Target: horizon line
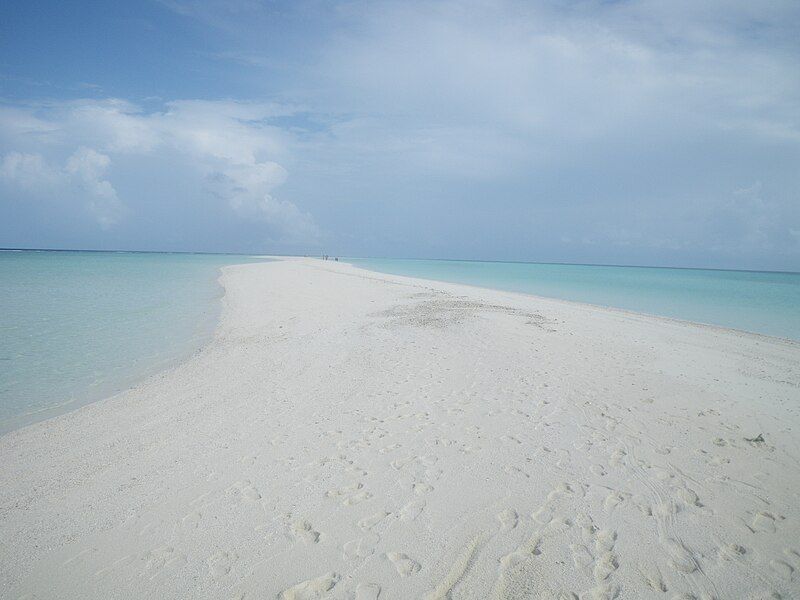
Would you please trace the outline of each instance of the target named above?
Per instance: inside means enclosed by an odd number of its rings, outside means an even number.
[[[768,273],[794,275],[800,275],[800,271],[757,269],[746,269],[711,267],[689,267],[635,264],[597,263],[546,261],[498,259],[453,258],[436,258],[369,256],[345,256],[339,255],[338,259],[373,260],[404,260],[427,261],[466,262],[512,264],[524,264],[597,267],[628,268],[666,269],[681,270],[714,271],[752,273]],[[283,254],[271,252],[224,252],[180,250],[128,250],[114,249],[110,250],[75,248],[36,248],[0,247],[0,252],[74,252],[118,254],[123,253],[148,254],[179,254],[202,255],[241,256],[252,256],[267,255],[289,257],[302,257],[317,258],[318,254]],[[321,251],[319,256],[325,255]]]

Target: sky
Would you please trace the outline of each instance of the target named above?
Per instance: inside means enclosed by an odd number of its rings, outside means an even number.
[[[795,0],[693,0],[395,1],[143,0],[139,2],[26,1],[0,3],[0,247],[194,251],[568,262],[800,271],[800,3]]]

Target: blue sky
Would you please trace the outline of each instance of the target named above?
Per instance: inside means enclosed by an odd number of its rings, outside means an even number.
[[[468,258],[800,270],[800,4],[795,1],[650,1],[298,2],[164,0],[160,2],[3,2],[0,16],[0,246],[303,253],[373,256]]]

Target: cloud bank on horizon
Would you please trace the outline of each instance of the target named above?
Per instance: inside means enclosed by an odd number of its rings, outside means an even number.
[[[162,0],[133,6],[87,4],[82,11],[50,1],[1,7],[0,120],[0,246],[269,252],[581,262],[800,270],[800,4],[793,1],[575,1],[315,2]]]

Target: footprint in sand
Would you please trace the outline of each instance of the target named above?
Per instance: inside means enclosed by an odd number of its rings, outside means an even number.
[[[710,460],[709,458],[708,464],[715,466],[720,466],[731,463],[731,460],[729,458],[720,456],[710,456]]]
[[[254,502],[260,500],[262,496],[256,488],[252,486],[247,486],[241,490],[241,494],[245,501]]]
[[[422,483],[418,482],[413,484],[412,488],[415,494],[420,495],[431,492],[434,488],[430,485],[426,483]]]
[[[785,548],[783,551],[784,556],[786,557],[789,562],[793,564],[796,569],[800,569],[800,553],[791,548]]]
[[[606,471],[604,467],[599,464],[595,464],[589,467],[589,469],[591,473],[597,476],[604,476],[606,475]]]
[[[670,538],[662,541],[662,544],[670,559],[670,565],[677,571],[688,574],[697,570],[697,564],[693,556],[681,543],[676,540]]]
[[[322,597],[322,595],[331,590],[336,586],[340,579],[340,575],[334,572],[332,572],[321,576],[301,582],[283,591],[279,597],[282,600],[315,600]]]
[[[790,580],[794,571],[794,568],[786,562],[779,560],[774,560],[774,559],[770,561],[770,566],[774,572],[778,574],[782,578],[786,580]]]
[[[380,539],[376,534],[367,534],[366,536],[347,542],[343,547],[343,554],[345,558],[349,560],[360,559],[365,559],[373,554],[376,546]]]
[[[361,583],[356,587],[355,594],[355,600],[376,600],[380,597],[381,589],[379,585],[372,583]]]
[[[513,509],[510,508],[500,512],[497,517],[500,522],[501,526],[501,531],[509,531],[513,529],[517,526],[519,518],[517,512]]]
[[[746,554],[746,549],[738,544],[731,543],[723,545],[719,548],[718,552],[720,559],[731,561],[739,559]]]
[[[363,489],[363,484],[359,482],[336,489],[327,491],[325,495],[330,498],[337,498],[342,499],[342,503],[346,506],[354,505],[371,498],[373,494]]]
[[[589,551],[585,546],[578,544],[571,544],[570,549],[575,566],[579,568],[586,567],[592,563],[594,559]]]
[[[325,495],[326,497],[335,498],[341,497],[353,494],[357,492],[363,488],[363,483],[357,482],[338,488],[327,491]]]
[[[357,524],[360,529],[365,530],[369,530],[390,514],[385,511],[381,511],[360,519]]]
[[[594,578],[598,582],[604,581],[610,577],[610,575],[616,571],[618,567],[618,563],[616,557],[610,552],[606,552],[597,559],[593,571]]]
[[[503,467],[503,471],[508,474],[514,476],[520,476],[524,477],[529,480],[530,474],[515,465],[506,465]]]
[[[619,505],[624,502],[625,498],[622,494],[616,491],[612,491],[606,498],[604,502],[604,507],[607,512],[611,512]]]
[[[244,502],[255,502],[261,499],[261,495],[257,489],[253,486],[249,480],[243,480],[235,483],[229,487],[227,491],[237,495]]]
[[[191,529],[197,529],[200,521],[202,517],[202,513],[198,511],[193,511],[182,518],[182,524],[184,528]]]
[[[603,529],[597,532],[595,539],[595,549],[598,553],[612,551],[615,545],[617,537],[616,531]]]
[[[403,577],[411,575],[420,571],[421,567],[420,563],[412,559],[406,555],[407,554],[391,552],[386,554],[387,559],[391,561],[399,575],[403,576]]]
[[[591,543],[594,538],[597,528],[594,524],[591,518],[586,515],[581,514],[576,517],[576,523],[581,529],[582,540],[587,543]]]
[[[444,473],[443,469],[435,468],[427,468],[424,473],[424,477],[429,480],[437,481],[441,478]]]
[[[408,521],[415,520],[425,508],[426,504],[425,500],[419,499],[408,503],[399,511],[399,518],[404,521]]]
[[[665,593],[669,590],[668,589],[659,570],[654,566],[647,569],[640,568],[640,573],[643,578],[649,587],[656,592]]]
[[[553,512],[551,508],[547,506],[543,506],[538,509],[532,513],[532,518],[538,523],[545,525],[549,523],[553,518]]]
[[[666,519],[672,517],[680,512],[682,506],[671,499],[666,499],[665,501],[655,504],[652,508],[652,513],[655,515]]]
[[[651,505],[645,497],[640,495],[635,495],[630,498],[632,503],[644,516],[653,516],[653,510]]]
[[[692,490],[688,488],[679,488],[676,493],[679,499],[683,501],[686,505],[691,506],[702,506],[699,501],[697,494]]]
[[[319,543],[321,536],[320,532],[316,531],[308,521],[300,519],[294,522],[291,527],[292,533],[296,540],[301,540],[307,543]]]
[[[654,477],[660,481],[667,481],[675,477],[669,469],[663,469],[660,467],[651,467],[650,470]]]
[[[406,466],[414,462],[418,457],[416,456],[408,456],[408,457],[396,459],[390,462],[391,467],[396,470],[401,470]]]
[[[362,491],[347,498],[342,503],[347,506],[355,505],[372,498],[372,494],[367,491]]]
[[[623,449],[617,449],[609,456],[609,464],[613,467],[619,467],[622,463],[624,459],[627,454]]]
[[[559,516],[553,519],[549,522],[545,528],[548,534],[552,534],[558,532],[562,532],[571,527],[573,522],[567,518]]]
[[[238,559],[237,553],[220,551],[208,558],[209,570],[212,576],[216,578],[225,576],[229,573],[233,565]]]
[[[771,513],[765,512],[757,512],[753,519],[751,527],[754,532],[774,533],[776,531],[775,518]]]
[[[560,499],[565,496],[572,496],[575,494],[575,490],[573,488],[569,483],[565,482],[561,482],[552,490],[548,493],[547,500],[550,501],[555,501]]]

